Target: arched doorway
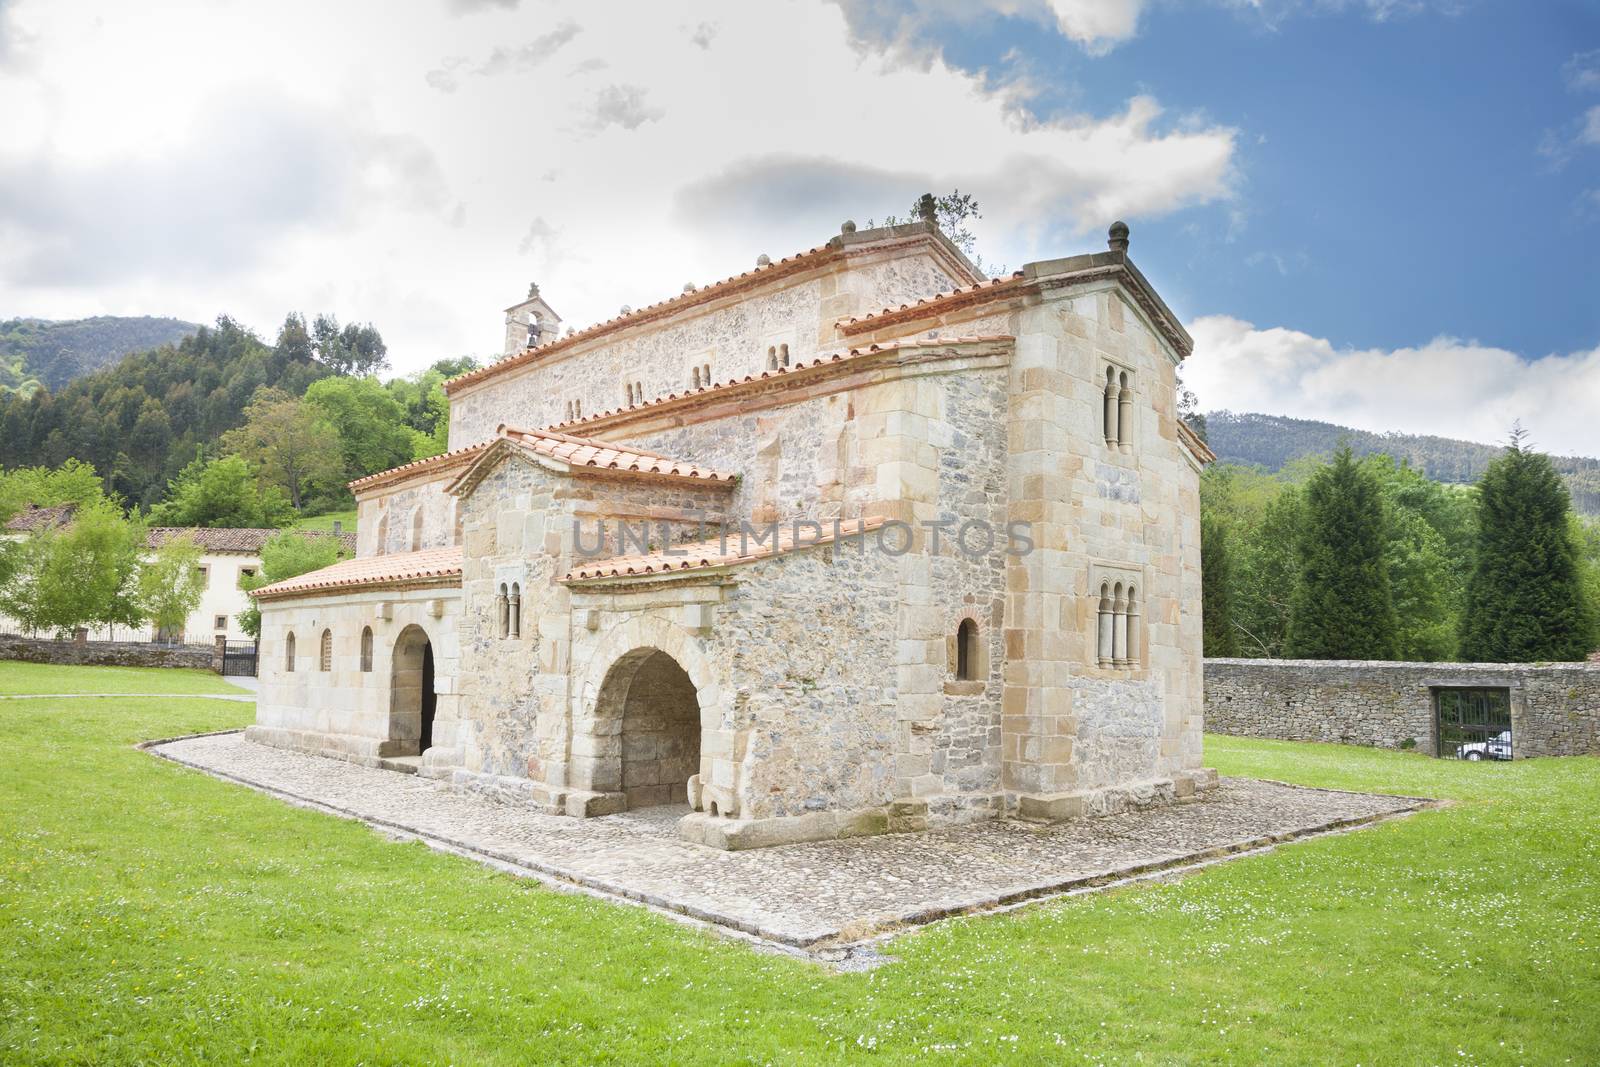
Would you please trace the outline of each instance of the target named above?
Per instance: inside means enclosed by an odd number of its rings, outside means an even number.
[[[431,747],[433,726],[437,704],[433,651],[427,634],[419,626],[411,625],[402,630],[395,643],[391,673],[390,739],[401,742],[396,755],[419,755]]]
[[[618,783],[629,809],[687,803],[687,780],[699,772],[700,744],[700,708],[694,684],[680,664],[668,653],[647,646],[624,654],[608,670],[596,703],[596,723],[617,737],[615,773],[602,776]]]

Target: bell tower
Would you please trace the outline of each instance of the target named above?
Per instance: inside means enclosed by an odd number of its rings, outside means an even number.
[[[531,348],[549,343],[558,337],[561,319],[540,295],[538,284],[530,284],[527,296],[524,300],[505,309],[505,336],[503,356],[511,356]]]

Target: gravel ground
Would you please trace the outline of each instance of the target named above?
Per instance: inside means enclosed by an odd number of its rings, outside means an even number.
[[[1423,799],[1322,790],[1230,777],[1195,802],[1049,826],[999,820],[943,830],[725,852],[677,839],[674,824],[687,807],[659,808],[589,819],[548,815],[454,791],[433,780],[255,744],[236,732],[172,740],[149,747],[161,757],[393,831],[401,831],[479,858],[699,919],[795,948],[843,944],[897,926],[928,921],[1227,854],[1418,809],[1430,803]]]

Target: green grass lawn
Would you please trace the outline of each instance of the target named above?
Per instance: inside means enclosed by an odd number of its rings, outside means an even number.
[[[199,694],[242,694],[248,691],[225,681],[213,672],[196,669],[119,667],[69,667],[4,660],[0,660],[0,696],[12,695],[66,693],[132,693],[188,695]]]
[[[342,525],[342,532],[353,534],[356,530],[357,510],[352,508],[344,511],[331,512],[320,515],[301,518],[290,524],[289,529],[331,532],[334,521],[339,521]]]
[[[553,891],[161,762],[130,747],[134,740],[243,725],[250,707],[211,700],[0,701],[0,1062],[543,1063],[769,1062],[1595,1064],[1600,1039],[1600,759],[1541,760],[1513,765],[1441,763],[1411,754],[1210,738],[1207,759],[1222,770],[1316,784],[1450,797],[1451,807],[1221,865],[1183,879],[939,924],[891,941],[897,964],[844,976],[690,929],[636,908]]]

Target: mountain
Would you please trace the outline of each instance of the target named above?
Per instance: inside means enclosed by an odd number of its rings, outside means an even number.
[[[1501,447],[1436,436],[1370,432],[1323,422],[1254,413],[1220,411],[1205,414],[1207,442],[1222,461],[1259,466],[1274,471],[1303,456],[1328,454],[1347,441],[1357,454],[1386,453],[1398,460],[1406,460],[1434,481],[1468,484],[1476,481],[1491,460],[1504,451]],[[1568,485],[1576,512],[1587,515],[1600,515],[1600,458],[1551,457]]]
[[[127,317],[99,316],[82,319],[57,321],[31,318],[0,319],[0,392],[31,391],[41,385],[57,391],[71,381],[113,363],[132,353],[175,343],[199,330],[199,325],[167,317]]]
[[[211,327],[193,327],[194,333],[80,377],[57,390],[41,389],[28,394],[0,390],[0,467],[57,466],[70,456],[93,464],[113,489],[132,503],[148,505],[161,498],[168,481],[196,456],[197,447],[213,445],[221,434],[243,423],[243,410],[259,386],[271,385],[299,397],[310,383],[334,372],[306,352],[272,347],[224,316]]]

